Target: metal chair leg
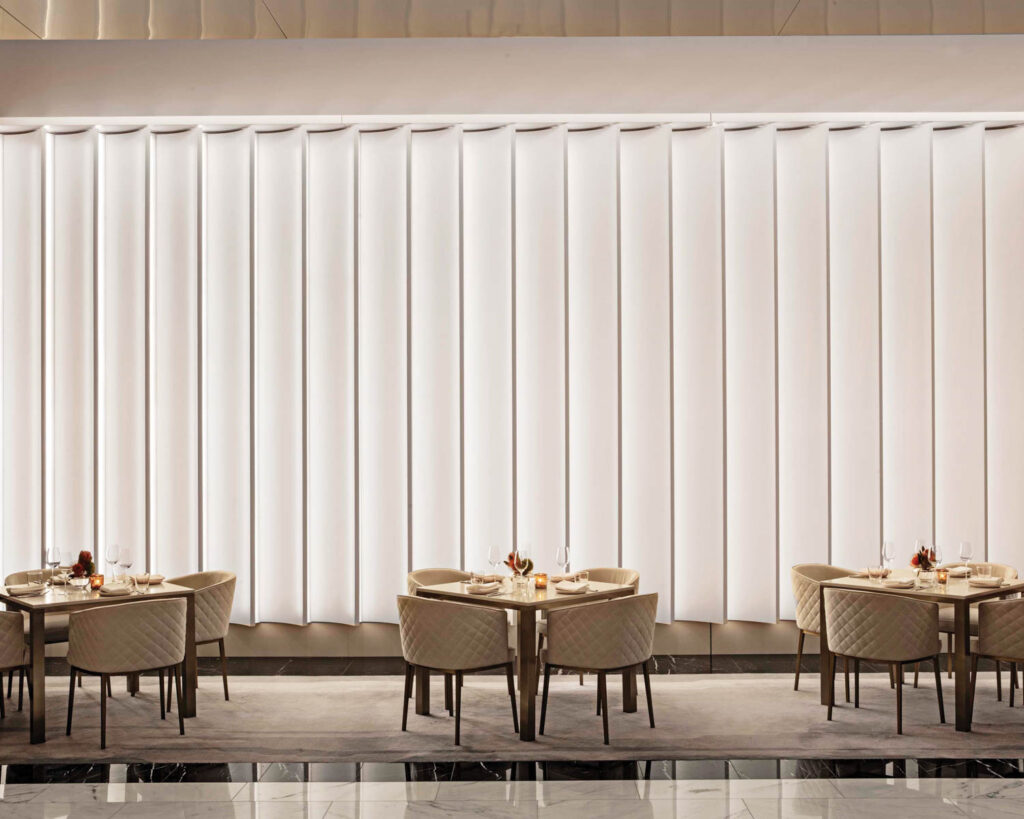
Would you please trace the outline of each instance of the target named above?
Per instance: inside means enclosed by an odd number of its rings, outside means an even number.
[[[914,663],[914,681],[913,686],[916,690],[919,686],[919,679],[920,663]]]
[[[948,632],[946,636],[947,648],[947,678],[952,680],[953,672],[953,634]]]
[[[845,656],[843,665],[844,667],[845,689],[845,699],[847,703],[851,702],[850,678],[849,673],[849,658]]]
[[[1014,707],[1015,691],[1014,680],[1016,676],[1016,663],[1011,663],[1010,666],[1009,705],[1010,709]]]
[[[539,734],[543,736],[546,720],[546,712],[549,692],[550,672],[550,666],[545,662],[544,671],[544,676],[540,719],[539,726]]]
[[[448,712],[449,716],[453,716],[453,676],[450,674],[444,674],[444,707]]]
[[[18,712],[22,711],[23,703],[23,696],[25,680],[25,669],[19,669],[19,682],[18,691],[19,695],[18,700]]]
[[[827,720],[831,721],[832,719],[835,696],[835,683],[834,679],[836,664],[836,654],[830,654],[827,672],[829,676],[829,693],[827,711]]]
[[[974,701],[976,690],[976,682],[979,657],[978,653],[972,653],[971,658],[971,667],[969,687],[968,698],[968,713],[973,715]]]
[[[859,685],[860,667],[860,659],[854,659],[854,666],[855,688],[854,707],[859,709],[859,697],[860,689]]]
[[[413,672],[413,667],[408,661],[405,665],[404,693],[403,700],[402,725],[401,729],[404,733],[407,729],[408,708],[409,700],[412,694]]]
[[[229,701],[228,679],[226,659],[225,641],[222,637],[218,642],[220,655],[224,692],[225,701]]]
[[[650,727],[655,729],[655,720],[654,715],[652,694],[650,682],[649,666],[650,660],[646,660],[643,665],[643,673],[649,717]]]
[[[997,694],[997,701],[1001,702],[1003,698],[1002,695],[1002,685],[1001,662],[997,660],[995,662],[996,672]]]
[[[796,662],[795,674],[794,691],[799,691],[799,684],[801,668],[801,663],[805,639],[805,634],[801,629],[798,634],[798,638]]]
[[[897,717],[897,733],[902,735],[902,689],[903,685],[902,670],[901,666],[896,672]]]
[[[609,745],[608,707],[607,698],[607,678],[605,672],[599,672],[598,681],[598,685],[602,701],[602,714],[603,724],[604,744]]]
[[[106,733],[107,697],[105,693],[107,681],[107,675],[101,675],[100,695],[101,717],[101,735],[100,748],[105,750],[106,744]]]
[[[940,719],[940,723],[945,724],[945,720],[943,696],[941,681],[940,658],[937,654],[934,659],[934,668],[937,696]]]
[[[10,699],[12,695],[13,683],[14,669],[11,669],[8,674],[8,683],[7,698]]]
[[[164,687],[164,680],[163,669],[157,671],[159,682],[159,696],[161,720],[166,720],[166,711],[164,698],[165,694]]]
[[[74,668],[72,667],[70,671],[70,685],[68,705],[68,713],[66,731],[66,736],[70,736],[71,732],[73,713],[76,677]]]
[[[460,745],[461,701],[462,693],[462,672],[456,672],[455,697],[455,746]]]
[[[175,684],[175,690],[179,727],[179,734],[184,736],[184,720],[181,705],[181,691],[184,673],[184,661],[177,666],[175,666],[173,672]]]
[[[514,683],[513,666],[511,662],[506,665],[506,672],[507,686],[511,704],[512,715],[513,719],[514,730],[518,735],[519,729],[519,725]]]

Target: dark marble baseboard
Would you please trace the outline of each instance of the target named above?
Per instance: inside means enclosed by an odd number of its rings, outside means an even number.
[[[873,759],[687,760],[634,760],[591,762],[517,762],[371,763],[65,764],[4,764],[2,774],[6,784],[27,783],[213,782],[237,782],[452,781],[678,779],[719,780],[756,779],[884,778],[1024,778],[1024,761],[1017,759],[996,759],[948,760],[881,758]]]

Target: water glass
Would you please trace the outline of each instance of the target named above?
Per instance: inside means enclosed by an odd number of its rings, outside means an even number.
[[[884,567],[880,565],[873,565],[868,568],[868,574],[870,582],[881,583],[884,576]]]
[[[991,577],[991,567],[983,564],[979,564],[972,570],[972,574],[984,578]]]
[[[515,575],[512,582],[513,588],[513,594],[518,597],[524,597],[528,591],[529,585],[529,579],[523,575]]]
[[[38,584],[43,582],[44,578],[44,572],[41,570],[33,570],[27,572],[27,582],[31,584]]]
[[[141,594],[147,594],[149,589],[150,581],[150,577],[149,573],[141,573],[134,576],[134,585],[136,593]]]
[[[576,578],[577,582],[580,582],[585,584],[589,584],[589,571],[584,570],[576,573]]]
[[[470,583],[475,584],[480,584],[485,582],[484,579],[487,573],[483,571],[475,570],[471,572]],[[142,575],[139,575],[138,578],[142,578]],[[148,583],[148,574],[147,577],[147,585]]]

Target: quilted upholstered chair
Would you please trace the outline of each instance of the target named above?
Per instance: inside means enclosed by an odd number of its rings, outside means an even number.
[[[18,612],[5,612],[0,612],[0,674],[5,670],[20,671],[22,681],[28,670],[28,664],[30,659],[28,646],[24,638],[22,614]],[[7,717],[3,697],[0,695],[0,718]],[[22,708],[19,695],[19,710]]]
[[[994,660],[998,664],[1003,662],[1010,663],[1015,672],[1016,663],[1024,663],[1024,598],[981,602],[977,607],[978,642],[976,651],[971,654],[971,667],[970,707],[973,712],[978,663],[981,656]],[[1014,705],[1014,687],[1011,683],[1009,699],[1010,708]]]
[[[566,668],[593,672],[598,674],[599,709],[603,719],[604,744],[609,744],[607,674],[618,671],[629,671],[641,666],[643,671],[650,726],[655,727],[649,671],[649,664],[652,657],[658,594],[636,595],[571,608],[551,610],[548,620],[548,647],[541,656],[544,672],[544,678],[539,733],[544,734],[551,668]]]
[[[173,679],[177,697],[179,733],[185,734],[180,699],[185,652],[186,600],[179,598],[107,606],[71,613],[67,661],[70,667],[70,684],[66,735],[70,736],[72,724],[76,675],[80,673],[99,676],[101,680],[101,692],[107,688],[110,676],[168,670]],[[100,749],[106,748],[106,729],[107,697],[100,694]],[[163,691],[163,678],[160,674],[160,693],[161,719],[165,718]]]
[[[407,730],[408,706],[411,695],[414,670],[418,668],[441,672],[455,677],[455,745],[460,745],[461,713],[461,696],[464,673],[500,668],[505,669],[514,730],[519,731],[513,676],[513,652],[507,645],[507,621],[504,611],[465,604],[408,596],[398,596],[398,604],[400,636],[406,666],[402,721],[402,732]]]
[[[799,690],[799,683],[803,650],[806,636],[818,636],[820,632],[820,606],[819,595],[820,583],[852,574],[851,570],[826,564],[807,563],[794,565],[791,569],[791,582],[795,600],[796,622],[798,630],[798,639],[794,687],[794,691]],[[849,662],[844,659],[845,693],[847,702],[850,702]]]
[[[419,587],[470,580],[470,573],[455,569],[433,568],[414,570],[407,574],[407,594],[414,597]]]
[[[165,582],[197,590],[195,596],[196,618],[196,646],[217,642],[219,649],[225,701],[229,700],[229,696],[225,642],[229,627],[237,576],[228,571],[206,571],[169,579]],[[167,700],[170,708],[170,684],[168,680]]]
[[[947,676],[952,678],[952,663],[954,643],[954,607],[948,603],[939,606],[939,632],[946,634],[947,662]],[[980,567],[988,567],[993,575],[1009,580],[1015,580],[1018,576],[1017,570],[1009,565],[989,562],[972,562],[967,564],[972,571]],[[972,605],[969,610],[970,624],[970,633],[972,637],[978,637],[978,607]],[[1001,662],[996,661],[997,681],[997,699],[1002,701],[1002,689]],[[964,565],[958,562],[945,564],[940,568],[952,568]],[[1013,679],[1017,676],[1014,670]]]
[[[940,721],[945,722],[939,662],[938,607],[935,603],[876,593],[826,587],[824,594],[827,639],[830,652],[828,720],[832,719],[835,698],[834,683],[836,656],[853,659],[857,671],[861,660],[888,663],[895,683],[897,702],[897,733],[902,734],[902,669],[904,665],[929,660],[933,661]],[[859,708],[859,675],[854,705]]]
[[[639,572],[635,570],[624,568],[609,567],[605,568],[596,568],[588,569],[590,579],[596,582],[612,583],[619,585],[632,585],[634,594],[638,594],[640,577]],[[541,612],[541,618],[538,623],[538,653],[543,650],[547,632],[546,612]],[[584,683],[584,675],[581,671],[579,675],[579,682],[582,687]],[[541,666],[537,663],[537,679],[540,680]]]
[[[68,614],[53,613],[45,615],[45,644],[52,644],[66,643],[68,639]],[[8,671],[8,681],[7,698],[11,699],[13,688],[13,678],[15,669],[19,672],[19,701],[18,710],[22,710],[24,684],[27,672],[19,668],[13,668]],[[28,582],[29,571],[19,571],[6,576],[4,585],[20,585]],[[24,633],[27,639],[29,632],[29,618],[27,613],[22,613]],[[43,569],[38,571],[47,579],[54,574],[57,570]]]

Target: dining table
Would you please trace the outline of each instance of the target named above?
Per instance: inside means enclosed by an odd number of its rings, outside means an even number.
[[[892,571],[892,579],[914,579],[914,585],[908,588],[885,585],[883,580],[854,575],[821,582],[819,590],[820,636],[820,669],[828,669],[831,656],[828,645],[824,593],[827,588],[853,589],[871,593],[894,595],[935,603],[952,605],[954,613],[954,645],[953,664],[955,691],[955,726],[958,731],[970,732],[972,723],[972,705],[970,695],[970,606],[983,601],[1001,598],[1024,591],[1024,579],[1004,580],[1000,586],[981,587],[970,584],[968,578],[949,576],[945,584],[920,582],[911,568]],[[819,675],[821,704],[828,705],[830,690],[829,675],[823,672]]]
[[[453,601],[491,608],[503,609],[515,612],[517,623],[519,709],[520,741],[536,741],[536,703],[538,668],[538,659],[536,650],[537,616],[539,612],[573,607],[635,594],[635,586],[589,581],[586,592],[571,594],[558,592],[556,583],[552,583],[545,588],[536,588],[531,584],[526,590],[516,591],[507,577],[495,592],[487,594],[473,594],[468,591],[468,583],[456,582],[419,587],[416,596]],[[428,670],[416,669],[416,713],[427,716],[430,712],[430,679]],[[632,670],[623,673],[623,711],[634,713],[637,709],[636,675]]]
[[[30,596],[12,595],[6,586],[0,584],[0,600],[8,610],[27,612],[29,623],[30,666],[30,736],[32,745],[46,742],[45,687],[45,616],[70,613],[108,605],[141,603],[150,599],[182,598],[186,599],[186,646],[184,668],[185,677],[181,700],[182,716],[187,718],[196,716],[197,659],[195,639],[196,613],[194,589],[164,582],[150,586],[146,592],[121,595],[106,594],[90,589],[78,592],[72,586],[48,585],[43,593]],[[138,675],[128,675],[128,691],[134,693],[138,688]],[[110,639],[118,639],[114,633]]]

